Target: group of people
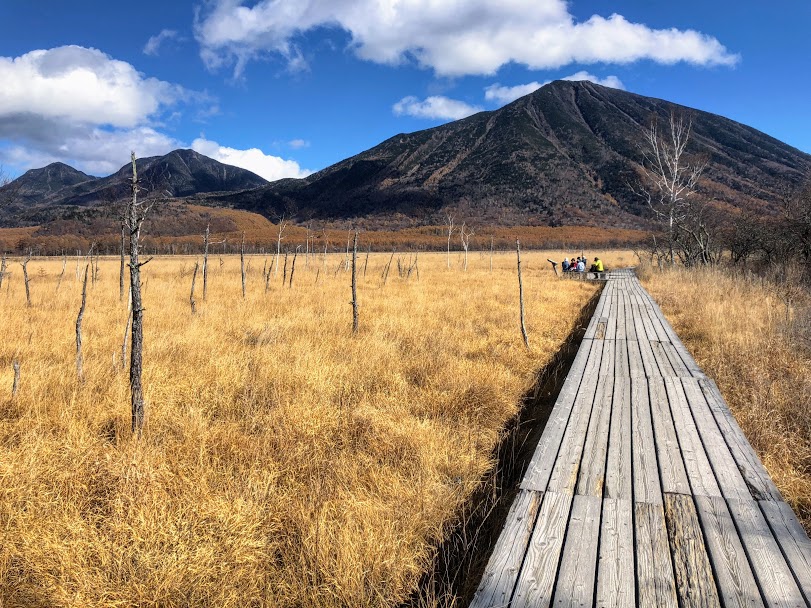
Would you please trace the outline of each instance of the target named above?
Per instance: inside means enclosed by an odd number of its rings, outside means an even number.
[[[570,260],[568,257],[563,260],[562,265],[562,270],[565,272],[586,272],[586,265],[587,259],[583,256],[579,256]],[[589,267],[589,272],[604,272],[604,266],[602,261],[599,257],[595,257],[593,264]]]

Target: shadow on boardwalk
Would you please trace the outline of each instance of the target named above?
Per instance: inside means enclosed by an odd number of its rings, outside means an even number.
[[[418,608],[424,606],[467,606],[472,599],[505,521],[521,480],[524,475],[595,310],[601,294],[599,290],[581,311],[573,330],[545,367],[539,371],[534,386],[522,397],[522,405],[518,412],[506,425],[501,440],[493,453],[493,460],[498,464],[481,483],[479,488],[456,516],[446,540],[439,548],[432,569],[424,575],[417,590],[400,608]]]

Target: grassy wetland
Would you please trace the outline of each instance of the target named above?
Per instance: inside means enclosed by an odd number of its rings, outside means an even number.
[[[571,331],[579,312],[597,290],[592,284],[556,280],[545,258],[562,259],[563,252],[521,253],[530,350],[520,336],[515,252],[490,254],[474,252],[463,272],[461,254],[435,254],[421,254],[412,274],[399,273],[396,254],[384,284],[383,273],[391,254],[358,255],[360,331],[352,336],[350,278],[341,255],[298,256],[293,275],[291,254],[284,286],[283,258],[266,287],[262,274],[274,257],[248,256],[246,297],[242,298],[239,256],[210,256],[207,297],[197,274],[194,315],[189,300],[195,257],[156,258],[142,269],[145,316],[144,383],[148,419],[140,442],[130,432],[128,376],[120,355],[128,314],[126,300],[119,300],[118,259],[101,258],[96,284],[89,280],[83,327],[83,380],[77,378],[75,330],[85,261],[69,258],[61,281],[62,259],[32,259],[28,265],[32,306],[27,306],[21,266],[12,259],[0,295],[0,599],[1,606],[393,606],[410,596],[460,506],[476,489],[492,464],[492,450],[534,378]],[[19,389],[13,397],[14,361],[19,362]],[[628,255],[606,259],[607,264],[631,263]],[[414,262],[402,254],[401,268]]]

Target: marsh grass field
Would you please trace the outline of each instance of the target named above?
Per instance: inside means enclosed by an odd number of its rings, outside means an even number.
[[[60,285],[61,259],[33,259],[28,265],[32,305],[27,307],[21,266],[12,260],[0,296],[0,606],[392,606],[410,597],[459,508],[483,480],[506,421],[516,413],[522,396],[571,330],[582,308],[598,289],[594,284],[556,280],[545,258],[562,259],[562,252],[522,253],[529,349],[524,348],[519,329],[516,253],[496,253],[491,272],[489,253],[470,252],[468,270],[463,272],[461,254],[452,253],[450,270],[445,254],[419,254],[419,275],[399,276],[395,258],[385,284],[381,274],[391,254],[371,254],[364,277],[365,254],[359,257],[360,332],[351,335],[350,277],[340,255],[298,257],[292,287],[282,284],[283,270],[272,274],[267,293],[261,273],[272,257],[249,256],[246,298],[241,295],[239,256],[210,256],[207,299],[203,300],[201,276],[196,281],[197,313],[191,314],[189,299],[194,257],[155,258],[142,270],[145,305],[144,383],[148,419],[140,442],[130,432],[128,375],[120,360],[128,306],[119,299],[118,259],[101,258],[97,283],[90,282],[83,324],[84,380],[76,378],[75,323],[80,304],[83,262],[70,257]],[[633,256],[620,253],[604,258],[609,265],[629,264]],[[11,395],[14,360],[21,364],[18,395]]]

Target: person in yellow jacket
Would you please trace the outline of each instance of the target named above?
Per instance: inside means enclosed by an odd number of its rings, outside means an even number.
[[[594,258],[594,262],[592,265],[590,269],[591,272],[604,272],[604,266],[602,261],[597,257]]]

